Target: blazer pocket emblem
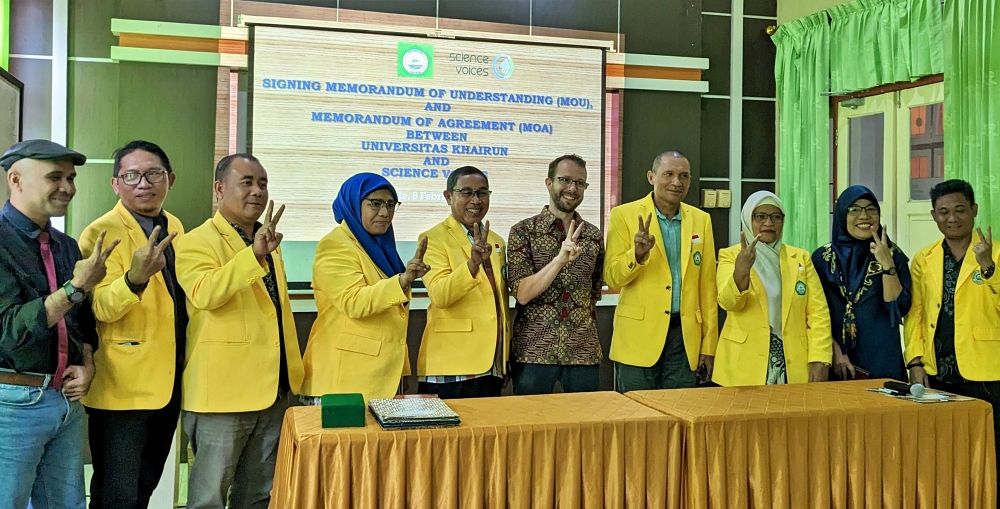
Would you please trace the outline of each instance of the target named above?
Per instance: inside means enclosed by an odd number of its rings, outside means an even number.
[[[696,251],[693,255],[693,259],[694,263],[696,266],[700,266],[702,261],[702,256],[700,251]]]
[[[802,281],[797,281],[795,285],[795,290],[798,295],[803,296],[806,294],[806,286],[804,282]]]
[[[975,269],[975,270],[972,275],[972,279],[975,284],[979,285],[983,285],[985,283],[984,282],[980,269]]]

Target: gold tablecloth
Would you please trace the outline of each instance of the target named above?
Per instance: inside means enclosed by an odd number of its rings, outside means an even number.
[[[540,508],[679,508],[681,497],[682,422],[613,392],[589,393],[455,400],[447,402],[463,421],[460,427],[428,430],[383,431],[368,413],[366,428],[322,429],[320,407],[294,407],[285,414],[270,507],[279,508]]]
[[[691,508],[971,508],[996,509],[996,470],[992,412],[989,403],[978,401],[922,404],[864,390],[870,387],[881,387],[884,380],[859,381],[737,388],[720,388],[629,392],[627,397],[685,421],[685,506]]]

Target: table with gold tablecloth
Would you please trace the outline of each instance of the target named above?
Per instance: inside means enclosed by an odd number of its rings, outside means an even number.
[[[270,507],[279,508],[522,508],[576,507],[587,508],[653,508],[680,507],[681,491],[682,422],[613,392],[587,393],[453,400],[447,402],[462,420],[461,427],[402,431],[383,431],[368,413],[366,428],[322,429],[319,407],[297,407],[289,409],[284,420]]]
[[[689,508],[926,508],[933,507],[994,509],[996,505],[996,468],[991,405],[982,401],[918,403],[864,390],[870,387],[881,387],[884,380],[766,386],[629,392],[627,397],[685,421],[684,497]]]

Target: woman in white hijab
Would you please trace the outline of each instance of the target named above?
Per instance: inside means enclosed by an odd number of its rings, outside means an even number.
[[[716,353],[713,381],[725,386],[759,385],[826,381],[832,355],[832,339],[829,313],[823,289],[807,251],[782,244],[781,240],[785,217],[781,200],[771,192],[759,191],[749,196],[742,210],[741,243],[720,251],[717,277],[719,305],[728,312]]]

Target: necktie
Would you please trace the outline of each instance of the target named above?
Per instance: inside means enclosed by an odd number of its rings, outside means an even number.
[[[57,324],[58,340],[58,363],[52,385],[57,391],[61,389],[63,375],[68,363],[68,333],[65,318],[61,318]],[[55,293],[59,287],[57,280],[55,265],[50,244],[50,234],[46,231],[41,231],[37,238],[40,245],[40,249],[46,273],[50,293]]]

